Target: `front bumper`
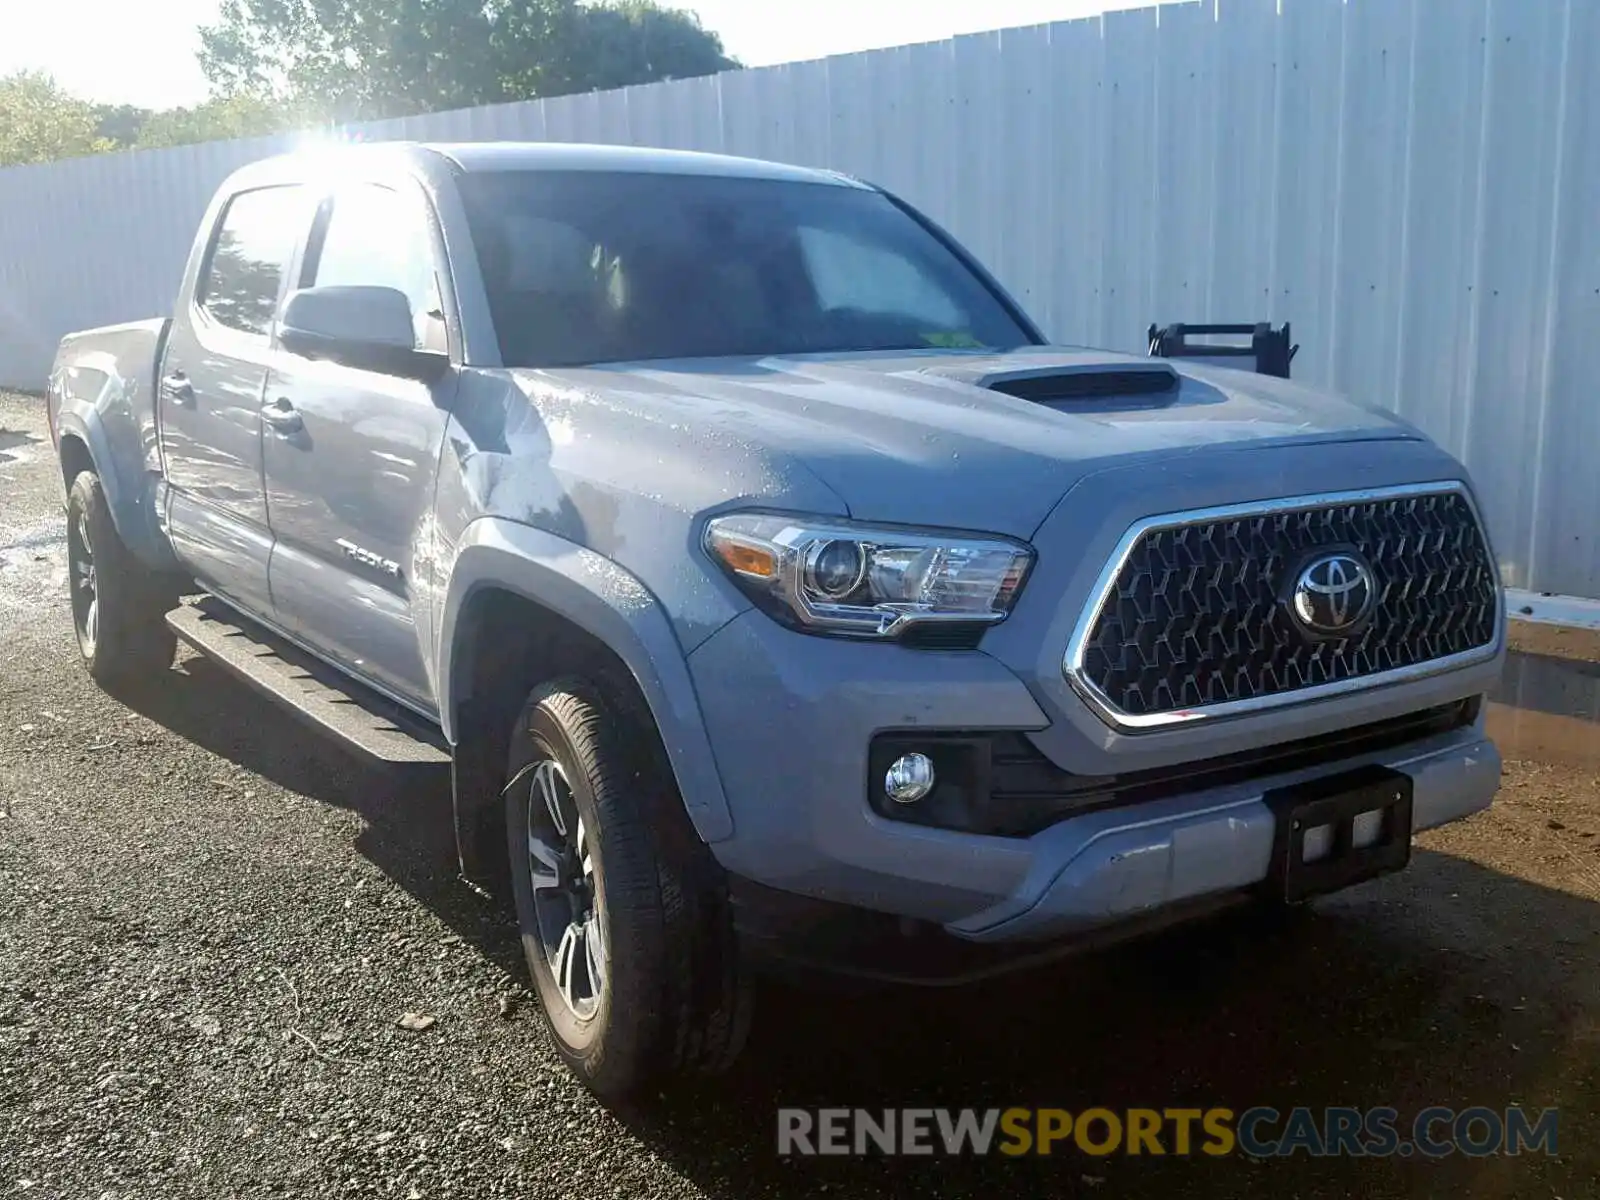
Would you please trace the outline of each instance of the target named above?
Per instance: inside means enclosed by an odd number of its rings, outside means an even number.
[[[1068,936],[1209,895],[1245,889],[1266,880],[1273,845],[1274,819],[1263,799],[1263,792],[1328,773],[1326,767],[1123,809],[1105,810],[1066,820],[1029,839],[1035,854],[1028,875],[1012,893],[985,910],[946,924],[952,934],[983,941]],[[1413,781],[1413,833],[1462,818],[1489,805],[1499,785],[1501,761],[1493,744],[1476,727],[1382,755],[1355,757],[1336,769],[1376,763],[1405,772]]]
[[[1148,802],[1072,815],[1029,837],[998,837],[916,825],[882,818],[867,803],[869,745],[874,735],[891,730],[1045,730],[1051,723],[1024,681],[994,658],[982,652],[944,653],[810,637],[788,631],[753,610],[730,623],[690,655],[689,664],[732,813],[734,833],[711,848],[730,873],[780,891],[936,924],[964,940],[994,943],[1075,937],[1249,888],[1267,876],[1274,826],[1262,793],[1309,778],[1371,763],[1402,770],[1414,779],[1414,830],[1442,824],[1487,807],[1499,783],[1500,758],[1477,724],[1389,749]],[[1306,706],[1298,718],[1300,732],[1313,733],[1413,711],[1484,691],[1484,669]],[[1238,740],[1237,729],[1214,742],[1219,754]],[[1104,760],[1129,765],[1126,750],[1104,751]],[[1288,727],[1275,722],[1272,733],[1282,740]]]

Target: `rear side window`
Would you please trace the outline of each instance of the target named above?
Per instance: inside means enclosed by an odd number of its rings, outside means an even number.
[[[304,215],[302,189],[297,186],[279,186],[239,193],[228,202],[199,293],[199,306],[219,324],[241,332],[266,337],[273,322],[283,274],[299,234]]]

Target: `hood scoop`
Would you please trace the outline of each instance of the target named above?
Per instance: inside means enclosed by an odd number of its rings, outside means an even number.
[[[1119,364],[1114,366],[1052,368],[1039,370],[998,373],[973,381],[976,385],[1020,399],[1047,404],[1126,397],[1141,397],[1157,404],[1175,398],[1180,383],[1177,373],[1164,364],[1141,365]]]
[[[1130,356],[1120,361],[1060,362],[996,370],[975,370],[969,365],[928,368],[925,373],[1041,404],[1064,405],[1123,398],[1139,398],[1150,404],[1165,404],[1177,399],[1180,378],[1170,365],[1160,360],[1141,360]]]

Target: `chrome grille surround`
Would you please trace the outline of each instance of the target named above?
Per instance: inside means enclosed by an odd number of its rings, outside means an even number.
[[[1302,496],[1158,515],[1140,519],[1124,534],[1098,578],[1068,644],[1062,671],[1075,692],[1111,727],[1126,732],[1144,732],[1202,720],[1246,715],[1433,675],[1490,660],[1499,652],[1503,635],[1503,595],[1480,512],[1463,481],[1446,481]],[[1249,535],[1279,537],[1296,523],[1301,545],[1284,545],[1282,555],[1268,554],[1257,577],[1228,584],[1236,597],[1246,587],[1246,614],[1259,605],[1254,627],[1274,640],[1267,650],[1286,654],[1285,673],[1301,678],[1300,685],[1259,687],[1238,678],[1244,664],[1234,665],[1232,685],[1213,669],[1203,687],[1195,679],[1168,678],[1165,696],[1185,692],[1198,703],[1165,707],[1119,703],[1117,699],[1143,700],[1142,691],[1120,688],[1102,640],[1109,637],[1123,655],[1130,640],[1120,637],[1134,589],[1147,561],[1135,561],[1149,535],[1210,525],[1210,537],[1232,535],[1235,549],[1244,524]],[[1369,628],[1344,640],[1289,642],[1297,635],[1278,601],[1283,575],[1296,558],[1319,547],[1354,547],[1373,562],[1380,589],[1378,612]],[[1382,645],[1392,606],[1408,604],[1416,590],[1477,594],[1477,601],[1450,609],[1464,628],[1452,632],[1446,652],[1416,659],[1401,645]],[[1179,648],[1201,652],[1186,658],[1173,651],[1167,634],[1182,622],[1151,612],[1152,644],[1134,650],[1160,654],[1155,668],[1143,661],[1140,669],[1182,673],[1205,662],[1202,641],[1252,634],[1237,620],[1231,629],[1199,628],[1207,611],[1192,612]],[[1452,547],[1478,560],[1442,563],[1439,557],[1452,530],[1416,528],[1419,510],[1428,519],[1449,513],[1457,540],[1470,531],[1472,545]],[[1393,518],[1410,520],[1413,528],[1385,531],[1372,546],[1349,534],[1356,525]],[[1228,567],[1226,555],[1203,562],[1193,555],[1215,547],[1198,547],[1181,565],[1161,564],[1168,573]],[[1434,554],[1420,573],[1396,568],[1409,554]],[[1137,597],[1145,605],[1169,603],[1170,591]],[[1351,660],[1363,656],[1369,669],[1350,670]],[[1239,615],[1235,604],[1213,615]],[[1473,644],[1456,648],[1464,633]],[[1232,650],[1223,663],[1241,657]],[[1153,642],[1167,643],[1158,653]]]

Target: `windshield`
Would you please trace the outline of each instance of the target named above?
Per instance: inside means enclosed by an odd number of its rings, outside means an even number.
[[[932,348],[1014,348],[1031,340],[989,288],[939,239],[883,195],[871,190],[800,182],[673,174],[529,171],[469,173],[459,181],[505,366],[541,367],[652,359]]]

